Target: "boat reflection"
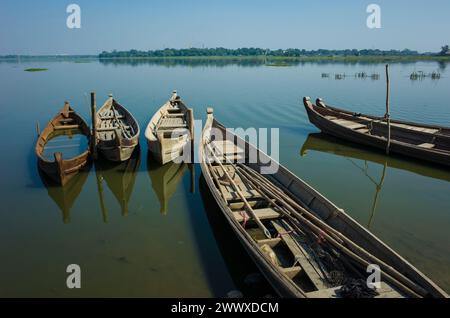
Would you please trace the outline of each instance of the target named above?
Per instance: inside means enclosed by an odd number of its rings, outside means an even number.
[[[308,135],[300,151],[301,156],[305,156],[309,150],[333,154],[339,156],[344,157],[348,160],[368,178],[375,187],[375,193],[371,208],[371,212],[367,226],[369,230],[373,222],[378,200],[386,177],[387,167],[404,170],[427,177],[448,181],[450,181],[450,173],[431,165],[394,156],[386,156],[384,153],[371,150],[361,146],[357,146],[325,134],[321,133],[313,133]],[[372,177],[368,172],[368,162],[372,162],[383,166],[383,170],[381,176],[377,178]],[[355,162],[354,159],[363,161],[364,165],[362,166]]]
[[[81,170],[68,182],[63,186],[59,184],[54,181],[49,177],[40,169],[38,169],[39,174],[40,178],[47,190],[49,196],[58,206],[62,213],[62,218],[64,224],[70,223],[70,216],[71,210],[76,200],[81,192],[83,187],[86,182],[92,163],[89,159],[87,165]]]
[[[163,215],[167,214],[169,201],[172,196],[176,191],[187,169],[189,168],[191,176],[191,185],[190,192],[195,193],[195,170],[193,164],[170,162],[164,165],[160,165],[149,152],[147,163],[148,171],[151,181],[152,187],[160,203],[160,213]]]
[[[100,160],[96,161],[95,166],[97,186],[100,201],[100,205],[104,222],[107,223],[108,219],[108,213],[104,198],[104,194],[103,181],[104,181],[117,200],[121,208],[122,216],[128,216],[128,205],[134,186],[138,168],[140,163],[140,148],[138,144],[128,161],[120,162],[114,162],[106,160]]]

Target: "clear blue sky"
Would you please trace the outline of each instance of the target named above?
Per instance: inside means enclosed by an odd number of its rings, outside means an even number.
[[[292,47],[310,49],[326,48],[331,49],[358,48],[402,49],[407,48],[420,51],[438,51],[441,45],[450,43],[450,0],[409,1],[401,0],[338,1],[334,0],[282,0],[278,1],[254,0],[133,0],[126,1],[86,0],[0,0],[0,55],[9,54],[96,54],[103,50],[156,49],[167,47],[181,48],[195,46],[236,48],[241,47],[286,48]],[[382,29],[373,30],[366,28],[366,8],[371,2],[381,5]],[[66,24],[66,6],[76,2],[81,8],[81,29],[67,29]]]

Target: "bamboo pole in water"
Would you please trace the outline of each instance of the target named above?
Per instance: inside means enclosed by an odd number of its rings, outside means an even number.
[[[389,69],[389,64],[386,64],[386,109],[385,118],[387,122],[387,137],[386,154],[389,155],[390,141],[391,137],[390,120],[390,106],[389,108],[390,88]]]
[[[91,92],[91,118],[92,122],[91,141],[91,149],[92,155],[94,159],[97,159],[97,145],[96,126],[96,97],[95,92]]]

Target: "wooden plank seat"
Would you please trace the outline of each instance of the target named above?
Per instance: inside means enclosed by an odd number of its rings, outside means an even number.
[[[179,117],[183,117],[186,115],[183,113],[169,113],[167,114],[163,117],[174,118]]]
[[[100,132],[113,131],[117,129],[122,129],[118,126],[111,126],[109,127],[103,127],[97,128],[97,131]],[[123,128],[127,130],[131,130],[131,127],[129,126],[123,126]]]
[[[126,117],[123,115],[116,115],[116,117],[113,115],[103,115],[105,116],[100,115],[100,119],[103,120],[108,120],[117,119],[115,118],[119,119],[123,119]]]
[[[431,149],[435,147],[435,144],[429,143],[421,143],[423,144],[419,144],[416,146],[424,148]]]
[[[73,118],[62,118],[64,119],[60,119],[59,122],[60,124],[64,124],[69,123],[73,121]]]
[[[232,142],[228,140],[222,141],[223,140],[219,141],[213,141],[211,142],[212,148],[216,150],[216,153],[221,154],[221,153],[226,154],[243,154],[244,150],[236,145]]]
[[[348,120],[344,119],[334,119],[330,121],[332,121],[347,128],[352,129],[366,128],[367,126],[363,124]]]
[[[275,219],[279,217],[280,216],[278,212],[277,212],[271,208],[264,208],[260,209],[254,209],[254,211],[257,217],[262,220],[267,219]],[[252,218],[246,211],[237,211],[233,212],[233,214],[234,218],[239,222],[243,222],[244,220],[244,215],[246,220],[248,220]]]
[[[159,123],[158,128],[166,129],[169,128],[187,128],[187,124],[185,120],[182,118],[176,117],[172,118],[164,117],[166,118],[162,118]]]
[[[293,255],[295,260],[294,266],[297,262],[309,278],[317,290],[324,289],[328,288],[328,287],[322,278],[315,269],[306,255],[307,255],[300,245],[293,237],[291,233],[290,228],[285,228],[281,222],[275,221],[271,221],[271,223],[283,241],[289,249]]]
[[[241,191],[245,199],[249,200],[252,199],[260,199],[264,198],[259,194],[259,192],[255,190],[244,190],[246,191]],[[227,201],[232,201],[241,200],[241,197],[235,191],[231,191],[229,192],[225,192],[225,196]]]

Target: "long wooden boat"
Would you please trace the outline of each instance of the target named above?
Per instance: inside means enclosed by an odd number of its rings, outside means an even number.
[[[261,271],[279,294],[286,297],[337,297],[352,296],[351,290],[364,290],[353,286],[362,284],[366,287],[367,269],[370,264],[377,264],[381,271],[381,281],[375,293],[364,292],[364,296],[389,297],[449,297],[445,292],[411,264],[314,189],[261,151],[229,131],[221,124],[213,118],[212,109],[208,109],[208,113],[200,144],[200,162],[203,175],[211,192],[235,234]],[[269,175],[260,174],[266,164],[275,164],[279,167],[276,173]],[[255,158],[255,153],[258,159],[250,163],[250,158]]]
[[[40,133],[35,147],[35,151],[38,158],[38,166],[43,172],[58,184],[64,185],[78,173],[81,169],[87,165],[90,152],[89,143],[86,144],[87,148],[76,156],[69,158],[63,158],[62,152],[54,152],[54,160],[45,157],[44,153],[47,143],[52,139],[61,135],[66,135],[81,134],[87,137],[89,141],[90,135],[90,130],[87,124],[70,106],[68,102],[65,102],[64,106],[58,113],[47,125],[44,130]]]
[[[377,117],[359,113],[355,113],[330,106],[325,104],[322,99],[317,99],[315,106],[311,101],[309,97],[304,97],[303,101],[310,121],[323,132],[349,141],[385,150],[388,143],[388,126],[384,118]],[[450,128],[433,125],[419,124],[410,122],[395,120],[390,120],[390,132],[391,136],[389,150],[391,152],[442,165],[450,166]]]
[[[108,160],[119,162],[128,160],[132,154],[139,141],[140,128],[138,122],[126,108],[120,104],[110,95],[102,107],[101,107],[96,114],[95,123],[96,128],[95,131],[96,138],[95,143],[97,150]]]
[[[161,164],[165,164],[185,154],[184,162],[190,154],[188,150],[188,146],[193,137],[193,126],[194,124],[193,111],[185,105],[175,90],[171,97],[154,115],[151,119],[145,131],[145,136],[147,140],[149,150],[157,161]]]

